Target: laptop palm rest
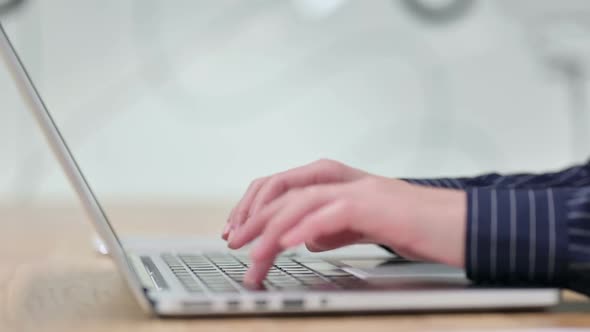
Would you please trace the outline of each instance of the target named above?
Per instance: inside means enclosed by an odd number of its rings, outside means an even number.
[[[439,264],[412,262],[390,262],[382,260],[356,260],[352,261],[342,260],[342,269],[368,282],[372,285],[380,288],[395,289],[435,289],[439,288],[444,289],[464,288],[470,284],[465,275],[463,270],[450,267]]]

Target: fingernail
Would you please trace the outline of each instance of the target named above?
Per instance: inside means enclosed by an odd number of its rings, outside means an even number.
[[[224,227],[222,234],[225,235],[227,235],[229,233],[231,224],[228,221]]]
[[[238,249],[238,247],[235,242],[237,235],[235,230],[229,232],[231,233],[229,234],[227,243],[229,248],[232,249]]]

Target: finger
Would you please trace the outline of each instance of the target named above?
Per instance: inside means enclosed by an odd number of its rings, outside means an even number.
[[[321,236],[314,238],[310,240],[306,240],[305,245],[308,250],[312,252],[319,252],[331,250],[346,246],[363,242],[363,236],[358,233],[351,232],[347,230],[326,236]]]
[[[255,287],[260,285],[265,278],[271,268],[274,264],[274,258],[269,260],[263,261],[253,261],[251,265],[244,276],[244,282],[246,285]]]
[[[268,177],[264,177],[259,179],[252,182],[243,197],[235,207],[229,220],[230,225],[227,230],[228,230],[228,234],[240,225],[247,219],[250,206],[256,195],[264,183],[264,182],[268,180]]]
[[[334,195],[336,190],[334,187],[339,185],[322,185],[292,190],[273,202],[259,213],[254,215],[245,227],[236,236],[236,240],[232,239],[230,249],[234,246],[240,246],[255,239],[256,237],[261,236],[259,245],[269,244],[281,235],[282,229],[289,229],[291,225],[299,220],[311,210],[325,204]]]
[[[257,214],[250,217],[243,223],[241,227],[230,233],[228,240],[228,247],[232,249],[238,249],[255,239],[263,230],[266,224],[271,217],[284,207],[285,200],[279,200],[264,210]]]
[[[355,216],[350,204],[343,201],[336,201],[326,205],[314,212],[308,215],[297,225],[284,234],[279,241],[282,247],[292,247],[303,243],[307,240],[313,239],[319,237],[332,235],[347,231],[357,231],[350,226],[355,221]]]
[[[257,237],[264,232],[266,238],[276,236],[275,234],[280,231],[276,226],[268,228],[268,225],[279,223],[293,223],[302,217],[312,209],[325,203],[330,196],[331,187],[325,185],[323,186],[316,186],[305,189],[293,190],[273,202],[264,209],[255,215],[237,231],[233,234],[228,246],[233,249],[239,248]]]
[[[256,285],[263,281],[277,256],[283,251],[288,248],[300,244],[288,245],[283,245],[280,240],[283,229],[288,227],[293,223],[300,219],[306,220],[305,214],[300,212],[292,213],[288,212],[284,216],[278,215],[274,217],[272,223],[264,233],[260,241],[252,251],[251,258],[253,263],[247,272],[247,276],[248,284]],[[318,207],[313,209],[311,206],[304,209],[313,215],[315,210],[321,211],[328,208]],[[324,205],[329,207],[333,205],[328,203]],[[295,216],[302,216],[291,219]]]
[[[249,285],[258,285],[263,281],[278,255],[288,247],[281,247],[279,242],[280,234],[280,229],[279,225],[283,227],[289,227],[290,224],[295,223],[307,213],[315,208],[315,204],[309,204],[298,209],[297,207],[281,210],[273,216],[267,227],[272,229],[268,230],[266,228],[260,242],[254,248],[251,253],[252,264],[245,276],[245,282]],[[310,203],[318,201],[310,201]]]
[[[224,226],[222,233],[222,239],[226,240],[228,239],[231,223],[230,224],[231,219],[235,212],[235,206],[231,211],[225,225]]]
[[[320,207],[320,206],[326,202],[310,201],[308,202],[303,202],[301,208],[291,208],[285,209],[275,215],[267,222],[267,226],[262,233],[258,242],[252,251],[252,259],[261,261],[270,259],[276,256],[277,252],[283,250],[280,246],[279,241],[284,232],[292,227],[307,214]]]
[[[350,180],[359,176],[363,172],[334,161],[326,160],[320,160],[310,164],[292,169],[272,176],[263,186],[252,203],[251,208],[251,213],[257,213],[262,207],[291,189],[296,188],[319,184],[339,182]]]

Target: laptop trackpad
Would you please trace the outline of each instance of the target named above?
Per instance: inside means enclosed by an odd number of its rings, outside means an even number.
[[[409,279],[416,278],[420,279],[441,278],[453,278],[466,279],[465,272],[460,269],[454,268],[439,264],[414,262],[397,262],[391,264],[383,260],[339,260],[342,264],[341,268],[363,279]]]

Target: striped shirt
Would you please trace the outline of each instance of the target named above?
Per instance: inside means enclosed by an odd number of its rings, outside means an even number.
[[[411,183],[428,186],[463,190],[467,191],[467,225],[465,259],[465,266],[468,277],[475,282],[480,283],[524,284],[547,285],[569,288],[590,295],[590,162],[583,165],[572,167],[554,173],[501,175],[495,173],[469,178],[405,179]]]

